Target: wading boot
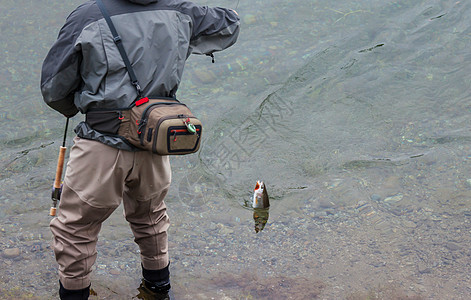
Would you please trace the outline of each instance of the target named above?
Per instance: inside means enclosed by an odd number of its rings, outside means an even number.
[[[59,280],[60,285],[59,294],[61,300],[86,300],[89,298],[90,292],[90,286],[86,288],[78,290],[71,290],[65,289],[60,281]]]
[[[143,279],[141,285],[139,289],[141,295],[146,296],[142,299],[165,300],[170,300],[174,297],[169,296],[170,290],[169,269],[168,265],[166,268],[158,270],[147,270],[142,265],[143,275]]]
[[[154,283],[149,282],[144,279],[143,279],[139,288],[138,289],[139,293],[137,296],[138,299],[147,300],[172,300],[174,299],[171,293],[170,289],[170,285],[167,281],[167,283],[163,285],[157,285]]]

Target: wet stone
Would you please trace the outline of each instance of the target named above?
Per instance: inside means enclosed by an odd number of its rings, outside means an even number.
[[[231,234],[235,231],[231,229],[226,226],[225,226],[222,224],[218,224],[217,226],[219,229],[219,234],[226,235]]]
[[[419,262],[418,265],[418,271],[420,274],[424,274],[431,273],[431,268],[430,268],[423,262]]]
[[[7,249],[4,249],[3,253],[3,257],[11,259],[14,258],[18,257],[20,254],[20,249],[18,248],[11,248]]]
[[[117,269],[111,269],[109,273],[112,275],[119,275],[121,272]]]
[[[335,215],[335,211],[332,209],[329,209],[325,210],[326,215]]]
[[[453,251],[461,250],[462,248],[463,247],[458,244],[453,242],[448,242],[445,246],[448,250]]]
[[[391,196],[384,199],[384,202],[389,203],[395,203],[401,201],[403,198],[403,194],[396,194],[398,195]]]
[[[417,227],[416,223],[408,220],[403,222],[404,227],[409,228],[415,228]]]
[[[319,208],[324,209],[328,209],[335,208],[336,205],[333,202],[326,199],[322,199],[320,200],[319,201]]]
[[[371,200],[373,201],[377,201],[378,203],[381,199],[381,196],[376,194],[372,194],[374,195],[371,195]]]

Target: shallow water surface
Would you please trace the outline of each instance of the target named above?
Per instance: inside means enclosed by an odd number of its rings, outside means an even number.
[[[199,1],[202,5],[236,7],[242,19],[242,31],[237,45],[217,55],[215,65],[206,57],[191,56],[187,64],[179,95],[206,124],[202,149],[198,154],[172,158],[173,183],[166,201],[171,222],[169,242],[173,291],[178,299],[470,299],[471,204],[471,128],[470,119],[471,3],[456,0],[352,1],[220,1]],[[0,84],[1,91],[0,172],[0,277],[0,293],[4,299],[57,299],[57,268],[50,245],[49,217],[50,195],[65,119],[43,105],[38,87],[41,63],[66,16],[80,1],[49,1],[3,1],[0,16],[1,37]],[[137,297],[141,274],[138,249],[119,208],[103,226],[98,246],[99,255],[93,274],[94,299],[129,299]],[[271,202],[268,221],[264,229],[256,234],[252,210],[246,207],[257,179],[266,182]],[[83,119],[77,115],[72,120],[72,127]],[[73,131],[68,132],[68,147],[71,147]]]

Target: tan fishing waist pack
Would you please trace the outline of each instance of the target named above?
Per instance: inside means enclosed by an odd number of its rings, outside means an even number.
[[[128,109],[109,111],[91,111],[86,114],[86,121],[93,129],[106,134],[117,135],[123,138],[135,147],[161,155],[182,155],[197,152],[200,146],[202,130],[202,123],[191,112],[187,106],[175,99],[170,98],[154,99],[150,99],[146,97],[136,101],[132,107]]]
[[[134,146],[161,155],[179,155],[197,152],[200,145],[202,129],[201,123],[184,104],[173,98],[166,98],[150,99],[146,97],[141,97],[142,93],[140,85],[125,50],[121,39],[102,1],[96,1],[109,27],[129,75],[131,83],[136,89],[137,98],[129,108],[110,110],[96,110],[87,112],[86,121],[94,130],[108,134],[118,135]]]

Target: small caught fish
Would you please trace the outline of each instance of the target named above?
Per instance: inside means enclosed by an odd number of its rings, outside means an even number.
[[[255,229],[256,233],[257,233],[263,230],[268,220],[269,216],[269,199],[265,184],[261,181],[257,181],[256,185],[254,189],[252,208],[254,209],[253,216],[255,224]]]
[[[270,206],[269,201],[269,199],[265,185],[262,181],[257,181],[256,185],[254,189],[253,200],[252,207],[255,208],[267,208]]]

